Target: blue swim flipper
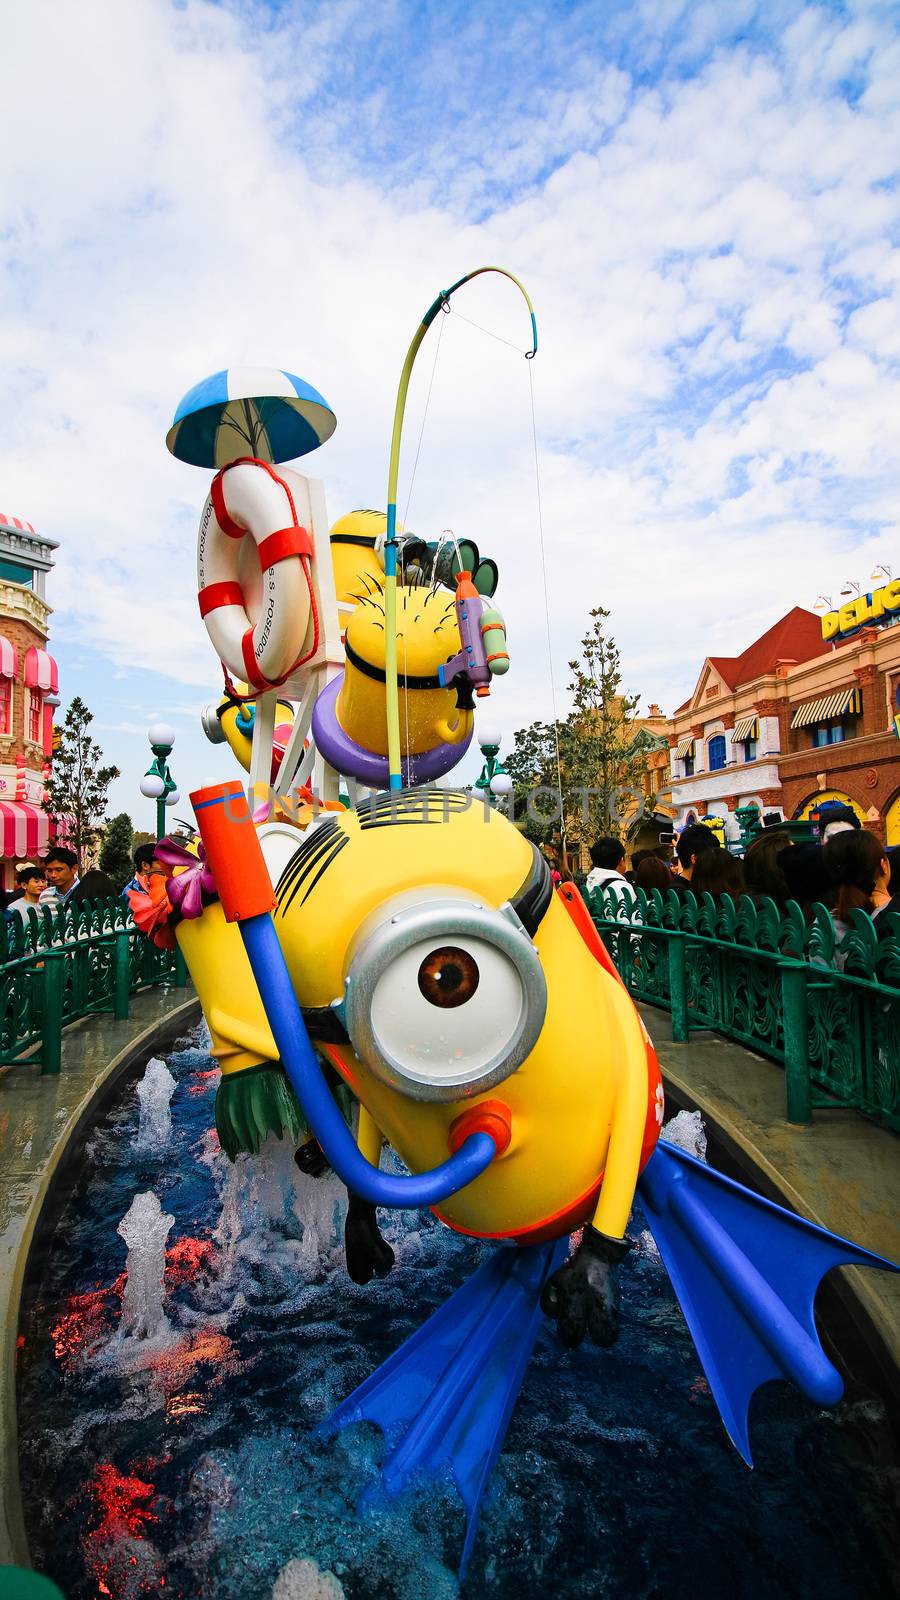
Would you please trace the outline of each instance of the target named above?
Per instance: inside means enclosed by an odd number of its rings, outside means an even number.
[[[788,1378],[818,1404],[834,1405],[843,1393],[842,1379],[820,1345],[812,1308],[820,1279],[835,1265],[850,1264],[899,1270],[893,1263],[817,1226],[764,1199],[673,1146],[661,1141],[640,1179],[638,1190],[649,1224],[695,1342],[707,1378],[728,1433],[748,1465],[752,1465],[748,1432],[749,1402],[757,1387],[772,1378]]]
[[[467,1533],[460,1566],[462,1576],[474,1546],[480,1502],[503,1442],[542,1320],[539,1297],[545,1281],[567,1256],[568,1239],[521,1249],[500,1246],[442,1307],[332,1413],[317,1431],[328,1435],[363,1419],[377,1424],[387,1436],[389,1451],[382,1468],[383,1488],[388,1495],[398,1495],[414,1477],[453,1477],[467,1512]]]

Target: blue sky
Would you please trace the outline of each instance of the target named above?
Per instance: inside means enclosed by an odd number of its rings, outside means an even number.
[[[37,0],[6,18],[5,124],[28,131],[0,172],[0,402],[0,504],[61,542],[50,590],[63,695],[82,694],[107,753],[124,771],[112,802],[147,822],[135,793],[148,748],[142,730],[159,713],[177,726],[175,771],[184,788],[229,768],[199,733],[198,708],[217,695],[218,670],[195,606],[194,544],[207,478],[167,456],[163,436],[181,393],[223,364],[270,364],[298,372],[328,396],[340,420],[335,437],[304,464],[325,481],[330,516],[383,500],[395,385],[409,336],[438,288],[483,261],[498,261],[525,279],[537,309],[542,348],[532,370],[549,575],[552,657],[561,707],[570,659],[592,604],[610,607],[630,689],[670,710],[686,697],[704,653],[737,651],[787,609],[900,560],[898,535],[900,15],[895,4],[726,3],[414,4],[409,0],[263,5],[85,0],[75,9]],[[499,559],[514,668],[489,707],[506,733],[551,709],[538,544],[528,374],[521,356],[454,316],[446,320],[408,522],[422,533],[467,532]],[[458,299],[458,311],[524,350],[528,336],[516,294],[487,279]],[[427,348],[414,375],[401,478],[404,504],[433,353]]]

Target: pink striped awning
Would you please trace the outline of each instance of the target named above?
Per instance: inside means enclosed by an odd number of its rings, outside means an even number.
[[[44,692],[58,693],[58,669],[55,660],[45,651],[36,647],[30,647],[26,653],[25,660],[25,683],[27,687],[36,688]]]
[[[0,527],[23,532],[34,535],[35,530],[31,524],[14,516],[12,516],[0,511]]]
[[[18,656],[15,646],[5,637],[0,634],[0,677],[15,679],[18,673]]]
[[[2,829],[2,857],[21,860],[31,857],[48,846],[49,838],[49,818],[39,807],[25,802],[0,801],[0,825]]]

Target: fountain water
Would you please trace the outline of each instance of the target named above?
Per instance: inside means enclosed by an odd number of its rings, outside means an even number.
[[[473,1273],[493,1247],[450,1234],[426,1210],[383,1219],[397,1260],[389,1276],[361,1287],[347,1280],[339,1248],[342,1190],[333,1178],[313,1180],[296,1171],[291,1143],[269,1140],[258,1156],[227,1163],[213,1129],[214,1063],[195,1045],[169,1058],[179,1086],[159,1200],[145,1192],[147,1157],[133,1147],[138,1108],[130,1092],[91,1135],[91,1150],[57,1221],[22,1361],[19,1418],[26,1514],[35,1558],[74,1600],[156,1594],[187,1600],[208,1592],[227,1600],[403,1600],[456,1600],[463,1512],[446,1482],[418,1489],[408,1502],[380,1502],[372,1492],[386,1446],[367,1423],[328,1441],[314,1427]],[[817,1600],[887,1594],[895,1539],[890,1493],[896,1455],[882,1411],[861,1413],[872,1397],[858,1386],[838,1411],[823,1415],[780,1384],[767,1385],[753,1401],[757,1470],[750,1475],[727,1441],[658,1253],[638,1206],[630,1228],[641,1243],[622,1266],[623,1327],[616,1349],[563,1351],[549,1329],[540,1336],[491,1489],[463,1600],[571,1600],[588,1594],[663,1594],[670,1600],[734,1591],[763,1600],[815,1590]],[[694,1117],[672,1119],[663,1136],[701,1156],[703,1130]],[[121,1247],[110,1219],[128,1213],[119,1232],[129,1246],[125,1317],[111,1346],[108,1342],[122,1289]],[[584,1516],[586,1494],[602,1506],[602,1516]],[[705,1537],[683,1538],[685,1525],[706,1529]],[[100,1345],[108,1359],[80,1359]]]
[[[663,1127],[660,1136],[664,1141],[683,1150],[688,1154],[703,1162],[707,1160],[707,1139],[701,1113],[682,1110]]]
[[[135,1142],[135,1148],[143,1151],[159,1151],[167,1146],[171,1138],[171,1118],[170,1103],[176,1087],[175,1079],[164,1062],[158,1058],[151,1058],[136,1091],[140,1109],[139,1127]]]
[[[219,1193],[221,1210],[212,1237],[218,1252],[218,1284],[224,1289],[249,1268],[255,1277],[261,1270],[269,1281],[281,1279],[292,1286],[317,1277],[333,1263],[342,1239],[347,1192],[333,1174],[314,1179],[301,1174],[294,1162],[294,1143],[269,1136],[257,1156],[240,1155],[234,1163],[226,1161],[217,1147],[206,1146],[199,1159],[208,1166]]]
[[[125,1241],[128,1252],[126,1265],[127,1279],[124,1296],[121,1332],[139,1340],[161,1341],[169,1337],[172,1330],[163,1308],[165,1259],[165,1241],[175,1220],[173,1215],[162,1211],[159,1199],[151,1191],[135,1195],[129,1210],[118,1226],[117,1232]]]
[[[344,1600],[345,1590],[331,1571],[322,1571],[314,1561],[307,1559],[296,1559],[290,1561],[280,1574],[272,1590],[271,1600]]]

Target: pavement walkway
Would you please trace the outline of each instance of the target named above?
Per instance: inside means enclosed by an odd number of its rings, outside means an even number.
[[[814,1110],[811,1123],[797,1126],[786,1121],[784,1072],[780,1066],[708,1031],[692,1032],[688,1043],[672,1042],[670,1014],[643,1004],[639,1008],[656,1047],[670,1098],[681,1107],[700,1110],[710,1130],[754,1188],[812,1221],[900,1264],[900,1136],[853,1110]],[[857,1319],[894,1392],[900,1397],[900,1274],[860,1268],[837,1268],[863,1315]]]
[[[38,1219],[68,1150],[81,1127],[91,1120],[97,1104],[118,1078],[137,1062],[166,1047],[198,1019],[201,1011],[192,990],[160,986],[131,997],[128,1020],[118,1020],[101,1012],[72,1024],[63,1030],[61,1074],[42,1077],[37,1061],[0,1069],[0,1407],[0,1565],[29,1565],[19,1497],[15,1389],[15,1362],[20,1303],[28,1256]]]

